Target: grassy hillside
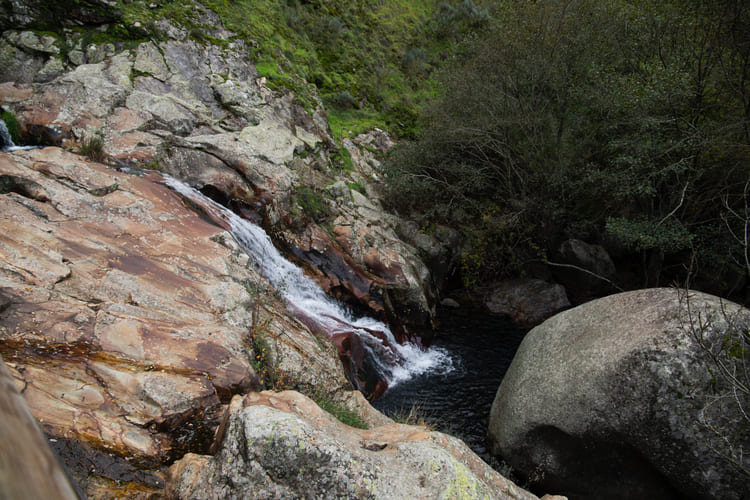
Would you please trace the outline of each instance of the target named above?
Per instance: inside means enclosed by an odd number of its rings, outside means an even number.
[[[226,27],[252,45],[259,73],[267,78],[272,88],[293,90],[300,104],[309,109],[315,107],[314,90],[323,98],[333,133],[338,138],[377,126],[403,137],[414,136],[418,109],[434,92],[433,73],[451,54],[456,42],[473,30],[481,27],[490,19],[487,11],[470,0],[448,2],[433,0],[386,0],[353,2],[342,0],[201,0],[205,6],[218,13]],[[130,34],[159,37],[156,21],[162,18],[172,19],[188,29],[191,37],[201,39],[209,36],[190,0],[177,0],[152,7],[153,3],[140,0],[121,4],[123,22]]]

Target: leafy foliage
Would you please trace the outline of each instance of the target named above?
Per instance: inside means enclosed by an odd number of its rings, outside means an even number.
[[[738,0],[722,0],[718,2],[635,0],[575,0],[567,2],[510,2],[499,5],[480,34],[459,45],[451,65],[439,73],[439,96],[420,116],[421,133],[417,140],[398,149],[387,164],[388,178],[397,209],[422,215],[428,220],[460,225],[470,239],[486,241],[507,230],[530,237],[520,258],[534,259],[535,248],[552,249],[561,238],[573,236],[602,241],[618,240],[634,251],[669,257],[694,248],[704,263],[716,262],[715,241],[705,241],[706,230],[720,222],[722,194],[730,199],[745,186],[750,170],[750,8]],[[508,241],[498,240],[494,251],[485,251],[478,266],[504,268],[511,263],[490,261],[498,256],[511,255]],[[488,206],[496,214],[487,221]]]

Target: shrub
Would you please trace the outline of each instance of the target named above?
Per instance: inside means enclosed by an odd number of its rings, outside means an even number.
[[[738,0],[714,3],[647,0],[643,2],[576,0],[568,2],[507,2],[489,28],[459,46],[450,66],[440,73],[439,95],[420,115],[421,133],[414,142],[400,144],[385,163],[390,196],[402,213],[422,213],[427,220],[456,226],[488,243],[479,255],[503,254],[491,248],[504,240],[491,235],[495,225],[486,223],[486,207],[497,206],[499,214],[515,217],[517,232],[532,233],[534,246],[554,251],[562,239],[574,237],[627,244],[631,250],[628,261],[637,262],[643,282],[633,286],[655,286],[681,277],[689,248],[693,248],[707,278],[732,269],[709,269],[708,262],[718,262],[732,243],[724,236],[720,244],[702,237],[721,219],[722,197],[735,210],[743,210],[742,190],[750,174],[750,133],[748,129],[747,84],[741,69],[750,65],[750,53],[742,39],[750,23],[750,6]],[[443,4],[436,15],[442,23],[457,19],[459,7]],[[587,236],[575,234],[575,227],[593,228]],[[493,263],[482,258],[478,268],[489,269]],[[473,13],[469,1],[459,8]]]
[[[365,187],[360,180],[355,182],[347,182],[347,186],[348,186],[350,190],[353,190],[358,192],[364,195],[368,195]]]
[[[92,161],[100,162],[104,162],[106,158],[106,154],[104,150],[104,140],[102,136],[97,134],[83,141],[79,149],[79,153],[85,156]]]
[[[351,109],[357,107],[357,102],[354,96],[350,92],[346,91],[342,91],[334,94],[327,99],[328,104],[335,107],[339,109],[346,110]]]
[[[292,202],[297,204],[302,209],[304,213],[311,217],[314,221],[319,222],[327,217],[332,213],[321,192],[318,191],[312,187],[305,185],[299,185],[296,189],[293,197]]]

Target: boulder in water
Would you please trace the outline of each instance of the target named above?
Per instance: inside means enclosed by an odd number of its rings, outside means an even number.
[[[561,244],[555,256],[555,265],[550,263],[555,278],[566,287],[574,303],[580,303],[593,297],[599,296],[615,291],[611,281],[615,278],[616,268],[610,256],[602,246],[587,243],[577,239],[569,239]]]
[[[493,314],[507,317],[516,325],[520,327],[529,327],[534,326],[556,313],[571,306],[564,287],[558,284],[552,284],[536,279],[520,279],[500,282],[489,287],[485,292],[485,306]]]
[[[618,294],[593,301],[556,315],[527,334],[501,384],[491,410],[488,435],[491,452],[528,477],[530,485],[584,499],[686,498],[691,499],[741,499],[750,494],[750,482],[729,460],[731,448],[750,450],[750,427],[733,397],[714,399],[715,390],[725,389],[707,352],[697,342],[696,332],[713,345],[722,346],[729,327],[746,328],[750,323],[750,310],[700,292],[689,292],[690,313],[681,291],[673,289],[648,289]],[[708,402],[726,425],[719,435],[701,423],[702,411]],[[746,394],[739,394],[746,408],[750,405]],[[741,361],[748,349],[738,351]]]

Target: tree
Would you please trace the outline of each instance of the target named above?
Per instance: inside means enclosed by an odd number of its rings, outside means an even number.
[[[615,240],[643,259],[641,285],[657,285],[665,279],[661,274],[665,259],[674,264],[695,249],[704,268],[713,270],[734,266],[727,257],[728,240],[716,237],[722,197],[734,200],[750,174],[750,143],[747,135],[750,67],[748,36],[748,8],[739,0],[706,1],[604,0],[568,0],[564,1],[509,3],[492,14],[493,25],[462,45],[452,65],[440,75],[441,93],[422,113],[420,138],[398,149],[387,164],[388,179],[399,210],[420,213],[429,220],[461,224],[470,240],[489,242],[480,256],[486,262],[509,253],[492,245],[507,245],[506,234],[524,235],[523,251],[532,259],[537,248],[553,250],[561,238],[573,236],[598,242]]]

